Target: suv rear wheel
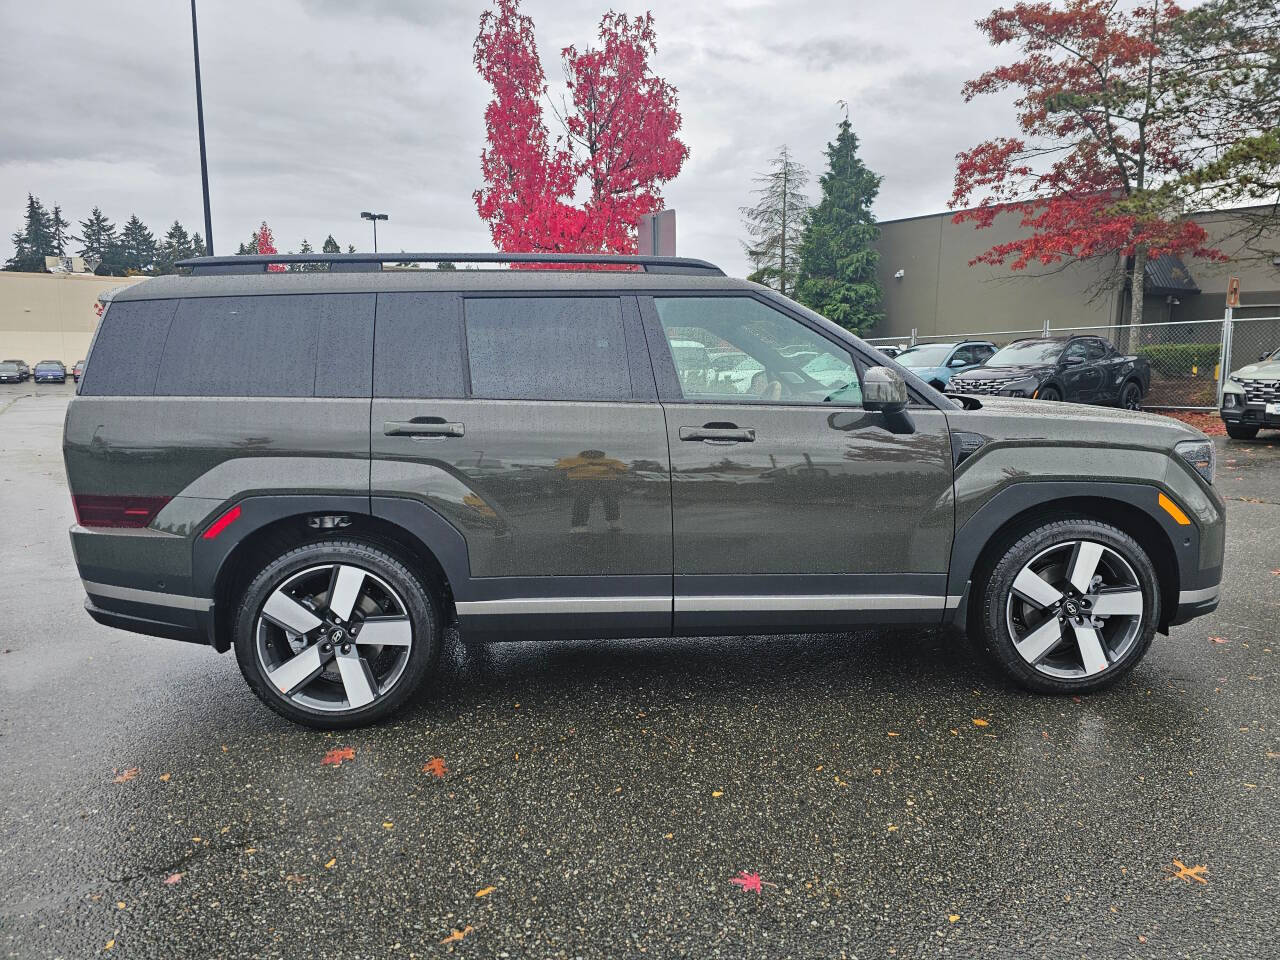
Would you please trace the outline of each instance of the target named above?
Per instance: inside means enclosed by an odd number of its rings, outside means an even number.
[[[399,559],[377,547],[357,541],[327,541],[300,546],[269,562],[246,588],[236,620],[235,645],[238,663],[250,687],[269,707],[288,719],[317,728],[340,729],[369,724],[397,712],[419,688],[439,656],[440,619],[427,588]]]
[[[1094,520],[1070,519],[1044,522],[1020,537],[1005,550],[986,580],[981,593],[980,622],[981,640],[997,664],[1024,687],[1044,693],[1075,693],[1101,689],[1114,683],[1140,660],[1151,643],[1160,615],[1160,595],[1155,570],[1143,547],[1120,529]]]

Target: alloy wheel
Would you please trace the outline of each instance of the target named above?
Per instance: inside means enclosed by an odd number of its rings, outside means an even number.
[[[1131,564],[1117,551],[1096,541],[1080,540],[1055,545],[1034,556],[1015,577],[1006,605],[1006,624],[1019,656],[1039,672],[1058,679],[1094,678],[1122,660],[1141,635],[1145,610],[1144,591]]]
[[[404,600],[385,580],[354,563],[331,563],[310,567],[288,577],[268,595],[255,624],[256,654],[268,680],[282,696],[303,707],[326,712],[344,712],[366,707],[390,692],[403,675],[413,644],[413,629]]]
[[[1127,409],[1134,410],[1140,409],[1142,396],[1141,390],[1135,383],[1129,383],[1124,389],[1121,406]]]

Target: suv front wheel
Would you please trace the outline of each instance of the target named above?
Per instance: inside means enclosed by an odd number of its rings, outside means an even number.
[[[339,729],[363,726],[397,712],[422,684],[439,655],[440,618],[425,586],[398,558],[373,545],[355,541],[327,541],[300,546],[267,563],[245,590],[234,629],[237,661],[249,685],[265,704],[284,717],[316,728]]]
[[[987,578],[981,592],[980,637],[993,659],[1016,681],[1034,691],[1048,693],[1080,693],[1108,687],[1135,666],[1148,649],[1160,617],[1160,596],[1156,572],[1146,552],[1133,538],[1117,528],[1095,520],[1069,519],[1044,522],[1020,537],[1004,551]]]

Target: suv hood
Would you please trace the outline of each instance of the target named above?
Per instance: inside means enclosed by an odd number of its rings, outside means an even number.
[[[1269,360],[1263,362],[1247,365],[1234,372],[1232,375],[1247,379],[1280,379],[1280,360]]]
[[[982,396],[981,409],[965,411],[947,411],[950,429],[980,433],[992,440],[1021,440],[1040,439],[1073,443],[1112,444],[1168,451],[1180,441],[1205,438],[1204,434],[1180,421],[1156,414],[1118,408],[994,396]]]
[[[1055,370],[1054,366],[1038,365],[1006,366],[993,367],[983,366],[963,372],[960,376],[966,379],[986,380],[995,379],[1019,379],[1034,376],[1039,377],[1046,376]]]

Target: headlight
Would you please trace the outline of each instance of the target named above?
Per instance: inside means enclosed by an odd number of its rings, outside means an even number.
[[[1237,375],[1233,373],[1228,375],[1228,380],[1238,384],[1242,384],[1243,382],[1242,378]]]
[[[1237,407],[1238,399],[1238,395],[1233,392],[1224,392],[1223,399],[1223,407],[1227,409],[1232,409]]]
[[[1216,461],[1215,449],[1212,441],[1207,439],[1201,440],[1189,440],[1178,443],[1175,448],[1176,452],[1198,473],[1211,485],[1214,480]]]

